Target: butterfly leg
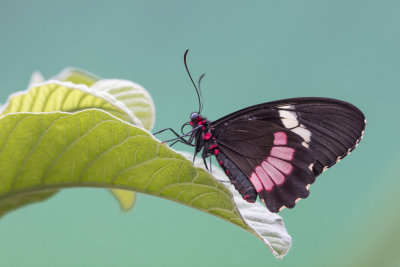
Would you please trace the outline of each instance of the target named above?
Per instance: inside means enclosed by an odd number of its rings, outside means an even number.
[[[207,171],[209,171],[209,169],[207,165],[206,158],[207,157],[202,157],[203,159],[203,161]]]
[[[163,129],[155,133],[152,134],[155,135],[159,134],[168,130],[172,132],[172,133],[178,137],[180,136],[174,129],[170,128],[167,128]]]
[[[165,142],[170,142],[174,141],[170,146],[174,145],[176,142],[180,142],[187,145],[191,146],[195,146],[191,143],[190,139],[189,141],[183,138],[183,137],[187,136],[192,132],[188,132],[190,133],[184,135],[180,135],[171,128],[168,128],[161,130],[153,134],[154,135],[156,135],[168,130],[173,133],[176,137],[176,138],[164,141]]]
[[[164,143],[167,142],[171,142],[175,141],[171,146],[177,142],[180,142],[187,145],[191,146],[195,146],[197,145],[193,144],[194,138],[197,136],[193,133],[201,127],[203,126],[201,125],[199,125],[187,133],[182,135],[180,135],[171,128],[167,128],[159,131],[153,134],[154,135],[156,135],[168,130],[172,132],[176,137],[176,138],[165,140]],[[186,137],[189,136],[189,139],[187,140],[183,137]]]
[[[163,129],[157,132],[153,133],[153,135],[156,135],[162,133],[166,131],[170,131],[171,132],[178,138],[182,138],[183,136],[187,136],[185,135],[181,135],[176,132],[175,131],[174,129],[170,128],[167,128]],[[166,140],[165,142],[167,142]]]
[[[155,135],[156,135],[166,131],[168,131],[172,132],[175,136],[179,138],[179,137],[183,137],[186,136],[191,135],[193,131],[197,130],[199,128],[203,126],[200,126],[202,125],[198,126],[194,128],[187,133],[182,135],[177,133],[174,129],[170,128],[166,128],[152,134]]]
[[[169,145],[171,147],[172,146],[178,142],[182,143],[186,145],[188,145],[194,147],[195,145],[188,142],[185,142],[179,139],[175,141]],[[166,140],[165,142],[167,142]]]

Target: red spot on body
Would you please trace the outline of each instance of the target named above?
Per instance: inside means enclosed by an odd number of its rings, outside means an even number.
[[[217,146],[218,145],[214,144],[210,146],[209,149],[213,149],[217,147]]]
[[[205,128],[204,124],[202,127],[202,130],[206,129]]]
[[[213,137],[211,138],[214,140],[217,138]]]
[[[226,175],[229,175],[229,171],[227,169],[226,171]]]
[[[189,122],[191,126],[193,126],[193,122],[191,121]]]
[[[245,199],[247,202],[250,197],[250,195],[248,194],[244,196],[244,201]]]
[[[195,123],[198,123],[204,119],[200,116],[199,116],[195,119]]]
[[[214,152],[215,155],[218,155],[219,154],[219,150],[217,149],[215,149]]]
[[[223,162],[221,161],[219,161],[219,165],[222,166]]]
[[[209,133],[204,134],[203,137],[204,140],[209,140],[211,137],[211,133],[207,132]]]

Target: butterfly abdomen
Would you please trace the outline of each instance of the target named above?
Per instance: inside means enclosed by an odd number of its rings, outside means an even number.
[[[215,155],[221,167],[225,172],[228,177],[235,188],[241,195],[246,201],[253,203],[256,201],[258,195],[256,190],[250,181],[242,171],[230,160],[229,160],[227,156],[222,153],[218,153]]]

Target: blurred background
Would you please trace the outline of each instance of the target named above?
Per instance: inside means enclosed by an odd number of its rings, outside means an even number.
[[[400,3],[396,1],[343,0],[263,1],[123,1],[16,1],[0,0],[0,101],[4,103],[10,93],[26,89],[32,71],[39,70],[48,78],[57,74],[65,67],[79,67],[105,78],[118,78],[132,80],[144,86],[152,95],[157,111],[155,130],[171,127],[178,129],[197,108],[197,100],[183,65],[183,52],[190,47],[188,62],[194,78],[205,72],[206,76],[202,83],[205,104],[203,113],[212,120],[249,105],[285,98],[305,96],[320,96],[342,99],[359,107],[367,116],[367,126],[364,138],[358,148],[348,157],[319,177],[311,189],[309,198],[300,202],[295,209],[280,212],[293,239],[292,248],[282,261],[276,260],[263,243],[243,230],[218,218],[172,202],[141,194],[133,211],[123,214],[118,204],[105,189],[67,189],[43,203],[31,205],[8,214],[0,220],[0,266],[400,266],[399,166],[400,162],[398,120],[400,88]],[[189,147],[177,146],[176,149],[191,151]]]

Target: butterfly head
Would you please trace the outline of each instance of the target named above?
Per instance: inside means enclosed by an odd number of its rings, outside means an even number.
[[[200,125],[204,123],[204,118],[200,116],[201,115],[197,112],[193,112],[192,114],[191,112],[190,119],[190,125],[194,127]]]
[[[190,118],[191,122],[194,122],[192,123],[196,122],[196,121],[199,117],[199,113],[195,112],[193,112],[194,113],[191,113]]]
[[[191,115],[190,113],[190,120],[193,122],[195,122],[199,116],[199,113],[195,112],[194,111]]]

